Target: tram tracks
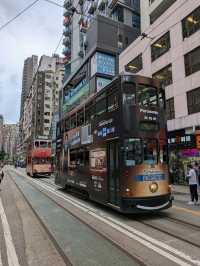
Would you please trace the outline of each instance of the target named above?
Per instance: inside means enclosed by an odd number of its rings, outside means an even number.
[[[155,252],[173,262],[176,264],[183,266],[196,265],[200,266],[200,260],[196,259],[195,260],[195,256],[191,257],[188,253],[188,255],[183,251],[178,250],[175,248],[146,234],[142,230],[138,231],[134,226],[127,225],[125,221],[119,219],[113,218],[109,213],[99,211],[100,209],[96,209],[89,205],[84,204],[84,202],[76,199],[70,195],[66,195],[64,192],[58,191],[57,187],[52,182],[44,181],[44,179],[29,179],[28,177],[30,183],[34,183],[42,189],[42,191],[38,188],[42,193],[46,195],[45,190],[63,199],[73,205],[74,207],[78,208],[87,214],[95,218],[116,230],[121,233],[125,236],[131,239],[136,241],[144,246],[149,249],[151,249]],[[169,235],[167,230],[162,232],[163,229],[157,227],[156,230]],[[173,236],[174,238],[183,241],[181,242],[186,242],[185,239],[180,238],[174,235]],[[199,248],[198,244],[192,245],[195,243],[189,242],[187,243]],[[152,228],[152,224],[146,224],[144,225],[149,226]],[[22,174],[26,179],[28,178]],[[47,196],[50,197],[52,200],[52,196]],[[58,205],[62,207],[59,203]],[[69,211],[68,209],[65,210]]]
[[[166,221],[167,221],[172,224],[173,222],[176,226],[171,226],[171,228],[177,228],[177,225],[179,226],[179,230],[181,226],[182,227],[182,231],[185,232],[183,235],[178,234],[177,232],[173,232],[169,230],[163,226],[160,226],[155,222],[158,221],[158,218],[150,220],[145,218],[145,220],[138,219],[138,218],[134,216],[134,220],[140,223],[153,229],[168,235],[176,239],[184,242],[195,247],[200,248],[200,239],[192,239],[193,235],[194,237],[197,232],[200,232],[200,226],[175,218],[167,216],[166,213],[159,213],[155,215]],[[49,182],[44,179],[40,179],[41,182],[49,185],[53,188],[55,188],[55,186],[53,183]]]

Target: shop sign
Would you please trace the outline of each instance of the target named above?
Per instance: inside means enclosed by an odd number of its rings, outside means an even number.
[[[192,147],[190,148],[196,147],[195,138],[195,136],[193,135],[177,135],[173,136],[169,138],[168,139],[168,143],[171,147],[172,146],[176,147],[177,145],[181,147]]]
[[[144,109],[140,109],[140,113],[142,117],[141,118],[142,120],[149,121],[157,121],[158,119],[158,115],[160,114],[156,111],[148,110]]]
[[[200,151],[199,150],[194,148],[195,149],[186,149],[181,151],[181,156],[184,157],[199,157],[200,155]]]

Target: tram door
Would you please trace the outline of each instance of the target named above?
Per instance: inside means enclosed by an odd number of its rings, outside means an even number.
[[[108,191],[109,203],[113,204],[114,205],[119,205],[120,193],[119,176],[120,178],[119,169],[119,145],[118,141],[114,141],[107,144],[107,155],[108,179]]]

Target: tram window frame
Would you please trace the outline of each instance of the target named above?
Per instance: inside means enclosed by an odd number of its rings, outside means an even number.
[[[70,119],[69,118],[65,119],[65,123],[64,121],[65,125],[65,132],[69,130],[70,128]]]
[[[95,105],[95,115],[98,116],[102,115],[102,114],[107,112],[107,98],[105,92],[103,93],[99,96],[96,98]]]
[[[81,109],[81,110],[77,112],[77,127],[84,125],[84,109]]]
[[[158,131],[160,129],[159,124],[158,122],[148,121],[140,121],[139,126],[140,130],[149,132],[150,131]],[[150,126],[151,124],[151,128],[147,126]]]
[[[143,160],[143,151],[142,146],[143,148],[142,141],[142,140],[138,138],[129,138],[124,140],[124,162],[126,167],[131,167],[137,165],[142,164]],[[136,143],[137,140],[138,144],[136,148],[136,144],[133,151],[133,143]],[[127,148],[128,148],[127,144],[132,145],[129,152]],[[130,157],[126,157],[132,153],[132,158],[130,161]],[[136,155],[138,156],[138,159],[135,158],[137,158]],[[128,151],[129,153],[129,154],[127,153]],[[140,146],[140,150],[139,148]]]
[[[69,152],[69,167],[74,169],[77,170],[80,168],[89,167],[90,161],[89,154],[89,150],[77,148],[78,149],[71,149]],[[71,161],[73,155],[73,162],[72,160]],[[72,165],[72,161],[73,163]]]
[[[118,92],[113,92],[115,93],[112,93],[108,95],[107,96],[107,112],[112,112],[118,109],[119,107],[119,96]]]
[[[75,114],[71,116],[70,119],[70,129],[76,128],[77,126],[77,120],[76,122],[77,118],[76,120],[76,114]],[[74,121],[73,122],[73,120],[74,120]]]
[[[149,86],[145,84],[138,84],[137,89],[137,98],[136,100],[139,106],[147,108],[150,107],[158,107],[159,103],[158,92],[157,88],[150,86]],[[142,90],[140,89],[145,89],[150,91],[150,88],[153,92],[153,90],[157,93],[155,94],[156,98],[156,101],[153,105],[149,100],[151,98],[146,96],[146,97],[148,100],[148,101],[147,104],[144,104],[144,99],[142,103],[140,98],[142,94]],[[143,94],[144,96],[144,91]]]
[[[157,139],[153,139],[147,138],[149,139],[143,139],[142,143],[143,145],[143,163],[149,165],[153,165],[158,163],[159,157],[159,146],[158,141]],[[152,160],[147,159],[146,161],[145,157],[145,153],[144,144],[146,141],[147,145],[147,146],[151,144],[151,142],[155,141],[153,142],[156,142],[153,144],[156,144],[156,159],[150,159]]]

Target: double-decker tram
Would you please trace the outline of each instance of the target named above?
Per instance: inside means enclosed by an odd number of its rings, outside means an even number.
[[[66,117],[57,124],[57,139],[60,148],[57,151],[56,183],[65,187],[83,191],[91,199],[125,213],[130,213],[161,210],[168,208],[172,205],[172,200],[168,174],[167,157],[167,147],[165,113],[164,94],[157,81],[150,78],[134,75],[119,75],[108,85],[99,92],[93,95],[80,105],[68,112]]]
[[[35,177],[39,175],[49,175],[53,172],[52,163],[52,155],[51,142],[50,140],[46,140],[36,139],[38,140],[34,140],[32,144],[28,146],[27,156],[26,173],[31,176]]]

